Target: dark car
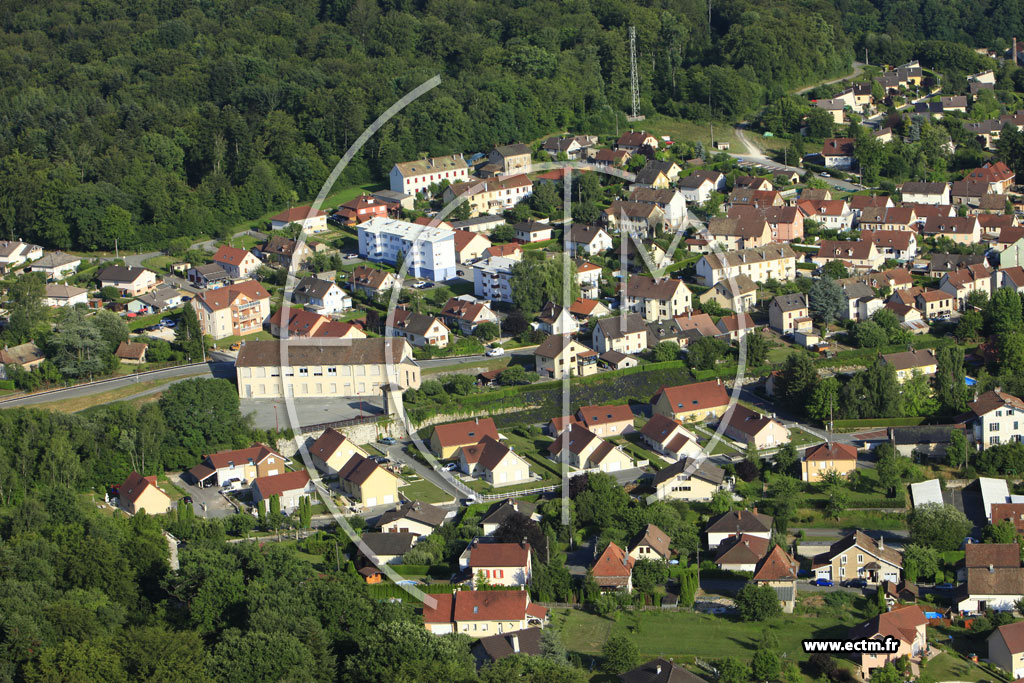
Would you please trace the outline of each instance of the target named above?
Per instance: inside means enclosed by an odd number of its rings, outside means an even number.
[[[192,504],[193,500],[191,496],[183,496],[185,497],[181,498],[181,502],[187,504]]]
[[[843,585],[853,588],[867,588],[867,583],[866,579],[860,578],[854,578],[856,579],[851,579],[845,582]]]
[[[831,580],[823,578],[819,578],[812,581],[810,584],[823,587],[830,587],[834,586],[834,582]]]

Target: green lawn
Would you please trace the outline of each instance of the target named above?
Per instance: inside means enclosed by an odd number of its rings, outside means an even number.
[[[168,255],[163,255],[148,259],[147,259],[142,262],[143,266],[157,272],[167,272],[170,265],[178,261],[176,258]]]
[[[944,681],[993,681],[993,676],[982,668],[970,662],[947,653],[942,653],[930,660],[923,669],[923,673],[927,674],[931,680]]]
[[[410,500],[417,500],[422,502],[435,504],[451,502],[453,497],[446,493],[430,482],[423,480],[400,487],[400,493]]]
[[[214,341],[214,348],[224,349],[230,347],[232,343],[239,342],[261,340],[270,340],[275,338],[269,332],[262,330],[252,334],[242,336],[236,335],[231,336],[220,339]]]
[[[798,428],[794,428],[790,430],[790,441],[795,447],[799,447],[814,443],[821,442],[820,438]]]
[[[669,135],[673,141],[680,141],[695,142],[699,139],[706,147],[711,155],[711,123],[698,123],[657,114],[645,119],[641,125],[644,129],[658,136]],[[714,142],[726,142],[730,144],[730,151],[745,153],[746,149],[737,138],[732,123],[714,122]]]
[[[767,361],[770,365],[777,366],[784,364],[789,355],[799,352],[800,350],[787,344],[783,344],[773,348],[768,352]]]
[[[624,613],[614,620],[577,610],[553,610],[564,622],[562,629],[563,642],[569,650],[586,654],[597,653],[611,634],[623,634],[632,638],[638,645],[643,659],[659,656],[686,659],[696,657],[715,659],[732,656],[747,662],[752,655],[764,624],[746,623],[730,617],[719,617],[693,612],[644,612]],[[771,622],[771,629],[779,641],[779,651],[787,653],[789,660],[806,661],[801,641],[808,638],[845,638],[849,628],[858,622],[853,613],[845,612],[841,619],[831,613],[824,616],[784,615]]]

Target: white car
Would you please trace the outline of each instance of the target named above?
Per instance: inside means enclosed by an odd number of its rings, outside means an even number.
[[[500,347],[496,347],[488,350],[485,355],[489,357],[502,357],[505,353],[505,349]]]

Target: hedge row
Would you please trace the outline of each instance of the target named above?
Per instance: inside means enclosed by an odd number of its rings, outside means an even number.
[[[834,428],[841,429],[853,429],[861,427],[915,426],[926,423],[927,417],[900,417],[898,418],[882,418],[847,420],[834,420],[833,424]]]

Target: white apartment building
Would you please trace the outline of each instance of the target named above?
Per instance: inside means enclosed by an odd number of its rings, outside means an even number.
[[[427,190],[431,184],[447,180],[451,183],[462,182],[469,178],[468,165],[460,154],[399,163],[395,164],[390,173],[390,191],[411,195]]]
[[[781,282],[786,282],[796,278],[796,254],[789,244],[775,244],[766,246],[718,254],[705,254],[696,265],[696,273],[701,285],[710,287],[727,278],[746,274],[753,282],[764,282],[771,278]]]
[[[511,275],[512,269],[518,262],[504,257],[490,257],[474,264],[474,294],[476,298],[496,302],[512,303]]]
[[[442,281],[454,278],[456,269],[455,234],[451,228],[426,226],[378,216],[358,226],[359,255],[371,261],[397,265],[400,256],[408,265],[407,275],[413,277]]]

